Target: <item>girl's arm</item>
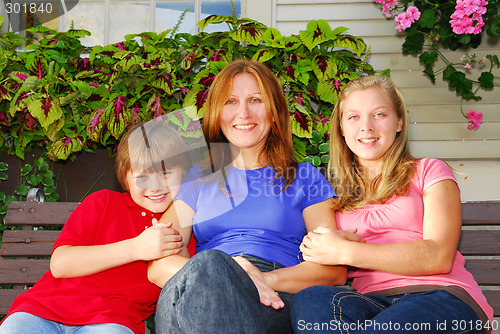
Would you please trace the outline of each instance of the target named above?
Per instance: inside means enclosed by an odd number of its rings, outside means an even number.
[[[339,266],[321,265],[317,263],[309,262],[303,262],[295,266],[280,269],[269,272],[262,273],[262,279],[267,285],[276,291],[295,293],[310,286],[317,285],[340,285],[345,284],[347,276],[347,268],[344,266]],[[303,210],[303,214],[307,231],[311,231],[320,226],[336,230],[335,216],[332,207],[331,199],[312,205]],[[343,233],[349,234],[349,238],[360,242],[364,241],[360,237],[352,233],[344,232]]]
[[[148,279],[153,283],[162,288],[169,279],[178,272],[189,259],[188,246],[191,238],[192,232],[193,217],[195,212],[182,200],[175,200],[172,206],[175,208],[174,212],[169,214],[165,213],[160,220],[160,222],[169,222],[173,223],[173,227],[181,233],[183,245],[181,254],[165,257],[149,262],[148,273]]]
[[[343,264],[365,269],[378,270],[403,275],[429,275],[451,272],[459,240],[461,228],[461,205],[458,187],[453,180],[443,180],[425,189],[423,196],[424,208],[423,231],[423,240],[381,245],[351,242],[331,230],[322,230],[318,233],[309,233],[300,247],[306,260],[324,264]]]
[[[179,253],[182,246],[181,237],[177,231],[170,226],[173,224],[158,223],[155,221],[153,226],[145,230],[137,237],[105,245],[79,246],[63,245],[56,248],[51,256],[50,265],[50,269],[54,277],[59,278],[66,278],[86,276],[101,272],[121,265],[140,260],[151,260]]]

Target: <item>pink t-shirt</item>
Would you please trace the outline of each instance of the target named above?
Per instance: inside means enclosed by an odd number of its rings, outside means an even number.
[[[364,238],[367,243],[378,244],[398,243],[423,239],[423,218],[424,212],[423,193],[429,187],[438,182],[449,179],[456,181],[452,171],[445,163],[439,160],[430,158],[423,158],[417,164],[415,174],[412,181],[410,192],[408,196],[395,196],[384,204],[371,204],[352,212],[342,213],[336,212],[336,220],[339,228],[344,230],[356,228],[358,234]],[[405,276],[381,271],[352,268],[349,272],[349,277],[353,278],[352,287],[360,293],[368,293],[395,288],[420,285],[457,286],[463,288],[476,302],[492,322],[494,313],[473,277],[464,267],[464,257],[457,251],[451,273],[423,276]]]

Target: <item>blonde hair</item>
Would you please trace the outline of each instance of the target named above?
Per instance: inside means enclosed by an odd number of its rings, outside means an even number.
[[[338,197],[335,201],[335,209],[343,211],[352,211],[370,203],[384,203],[394,195],[404,195],[408,194],[414,170],[415,158],[409,153],[409,142],[407,134],[407,109],[402,94],[389,78],[382,76],[365,76],[349,82],[340,94],[331,120],[330,159],[328,166],[328,177]],[[347,145],[342,133],[341,124],[344,103],[352,92],[376,87],[392,102],[399,119],[402,120],[402,130],[396,134],[395,140],[384,156],[383,172],[368,182],[366,175],[358,162],[356,157]]]
[[[155,119],[146,123],[140,123],[131,127],[123,137],[118,145],[115,169],[118,181],[125,190],[129,191],[128,183],[126,178],[129,171],[137,171],[147,173],[159,172],[177,167],[181,167],[184,177],[191,165],[190,161],[188,147],[176,131],[160,119]]]
[[[234,76],[240,73],[246,73],[251,74],[256,78],[262,95],[271,129],[265,141],[263,149],[258,158],[270,165],[276,173],[276,179],[282,177],[286,188],[294,181],[297,165],[294,154],[294,149],[291,132],[288,107],[281,85],[270,69],[260,62],[248,60],[236,60],[227,65],[216,77],[210,87],[205,106],[205,112],[203,122],[203,128],[206,140],[209,146],[212,160],[210,167],[216,170],[220,170],[231,163],[231,155],[227,145],[210,145],[214,143],[229,143],[221,129],[220,118],[224,106],[231,94]]]

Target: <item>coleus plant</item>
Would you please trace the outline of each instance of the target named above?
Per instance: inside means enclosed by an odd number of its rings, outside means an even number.
[[[284,36],[276,29],[268,27],[254,20],[214,14],[199,22],[201,30],[210,24],[226,23],[230,29],[224,32],[202,33],[194,35],[169,30],[159,33],[149,32],[127,35],[122,42],[104,46],[84,47],[79,40],[91,33],[85,30],[70,29],[66,32],[58,32],[42,27],[28,29],[34,35],[33,40],[0,31],[0,145],[7,148],[9,153],[23,158],[26,151],[36,147],[43,147],[53,161],[72,159],[82,150],[92,152],[99,147],[106,147],[113,151],[118,141],[130,125],[184,108],[195,108],[198,117],[203,117],[203,107],[210,84],[219,71],[232,60],[242,58],[258,60],[266,64],[283,84],[288,101],[297,159],[313,162],[318,168],[328,161],[328,124],[338,93],[347,82],[364,74],[373,74],[374,70],[367,62],[368,48],[361,38],[346,34],[347,28],[339,27],[334,29],[324,20],[311,21],[298,35]],[[177,121],[187,136],[202,136],[201,131],[185,112]],[[24,52],[16,52],[23,43],[27,43]]]

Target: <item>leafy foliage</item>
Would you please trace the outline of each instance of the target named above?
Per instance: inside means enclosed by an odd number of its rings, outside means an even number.
[[[497,55],[490,55],[478,60],[475,54],[469,55],[468,51],[476,48],[483,42],[489,38],[497,38],[500,33],[500,4],[498,0],[489,0],[485,3],[468,1],[452,1],[432,0],[418,1],[404,0],[390,4],[388,0],[374,0],[382,5],[382,9],[387,17],[393,17],[396,13],[416,7],[420,15],[408,28],[404,28],[405,40],[402,46],[402,53],[418,55],[420,62],[424,68],[424,72],[434,85],[437,76],[441,74],[444,81],[448,82],[448,86],[457,93],[461,100],[460,106],[464,100],[480,101],[481,97],[478,93],[479,89],[490,90],[499,85],[492,70],[500,68],[500,62]],[[479,3],[486,6],[482,15],[476,14],[469,21],[469,31],[453,28],[452,19],[455,12],[467,16],[476,11]],[[458,62],[451,62],[441,50],[458,51],[466,55]],[[475,63],[482,71],[478,78],[473,78],[469,70]],[[439,60],[446,64],[441,68],[435,68]],[[463,9],[470,6],[467,10],[458,10],[459,6]],[[462,115],[466,116],[461,106]],[[462,22],[463,27],[468,25]]]
[[[333,29],[323,20],[312,21],[299,35],[284,36],[278,31],[253,20],[213,14],[198,23],[201,28],[213,23],[226,23],[230,30],[225,32],[201,33],[193,35],[168,30],[160,33],[146,32],[126,36],[123,42],[105,46],[84,47],[79,40],[91,33],[87,31],[71,29],[66,32],[58,32],[42,27],[28,29],[35,37],[31,40],[0,30],[0,143],[9,153],[24,158],[26,152],[36,147],[42,147],[52,161],[72,159],[81,151],[93,152],[99,147],[106,147],[113,151],[118,141],[129,126],[181,108],[195,107],[201,117],[208,89],[214,77],[228,62],[239,58],[254,59],[265,63],[283,83],[289,104],[298,157],[302,159],[317,152],[317,147],[328,140],[328,131],[314,131],[319,123],[326,129],[338,93],[347,82],[361,75],[375,73],[366,60],[368,48],[361,39],[345,33],[347,28],[341,27]],[[24,52],[15,51],[27,42]],[[316,138],[315,133],[320,133],[322,140]],[[315,166],[323,164],[314,159]]]

